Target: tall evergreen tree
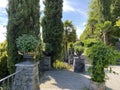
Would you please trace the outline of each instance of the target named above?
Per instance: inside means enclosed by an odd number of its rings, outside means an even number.
[[[87,24],[85,30],[81,36],[80,37],[81,40],[83,40],[87,39],[94,36],[92,35],[95,35],[96,30],[95,32],[96,28],[96,24],[98,23],[100,16],[98,12],[99,10],[98,0],[90,0],[89,8],[87,9],[89,9],[88,14],[88,19]]]
[[[98,0],[99,10],[100,17],[99,21],[100,23],[104,23],[106,21],[110,21],[111,19],[110,6],[111,8],[111,0]],[[110,43],[108,41],[108,36],[109,32],[107,32],[111,30],[105,30],[107,31],[103,32],[103,40],[105,44],[106,44]]]
[[[100,22],[104,22],[109,20],[110,22],[111,16],[110,12],[111,0],[98,0],[98,5],[99,11],[98,12],[100,16],[99,20]]]
[[[39,0],[9,0],[8,9],[8,19],[7,34],[8,50],[8,64],[9,70],[11,73],[14,72],[14,65],[19,59],[16,44],[16,38],[23,34],[31,34],[37,36],[38,36],[39,32],[39,15],[40,17],[39,12]]]
[[[115,26],[116,21],[120,18],[120,0],[112,0],[111,8],[111,12],[112,22]]]
[[[110,33],[110,43],[111,43],[115,44],[118,40],[118,39],[120,36],[120,28],[116,26],[116,20],[117,22],[119,18],[120,20],[120,11],[119,13],[120,9],[120,0],[112,0],[111,10],[111,14],[112,20],[111,18],[112,24],[114,27],[112,31]]]
[[[114,45],[120,36],[120,30],[118,26],[116,26],[116,20],[117,22],[120,16],[120,11],[119,13],[120,7],[120,0],[90,0],[89,11],[88,16],[88,20],[85,30],[81,36],[80,39],[83,39],[81,40],[88,38],[92,36],[93,38],[93,34],[92,33],[94,29],[94,32],[95,38],[98,37],[103,40],[106,41],[107,44],[111,44]],[[110,30],[101,30],[99,29],[98,31],[99,24],[103,25],[103,23],[104,25],[106,21],[109,22],[109,21],[112,22],[111,26],[113,27],[109,28]],[[96,24],[93,22],[96,21]],[[103,31],[105,32],[100,32]],[[107,26],[109,27],[109,25]],[[93,25],[93,29],[92,27]]]
[[[63,33],[63,24],[61,18],[62,18],[62,14],[63,0],[46,0],[44,1],[45,7],[44,12],[44,16],[42,20],[43,36],[43,40],[45,44],[46,42],[47,47],[46,45],[46,49],[48,47],[50,51],[46,51],[52,53],[52,62],[53,64],[54,60],[59,59],[61,57],[62,49]]]

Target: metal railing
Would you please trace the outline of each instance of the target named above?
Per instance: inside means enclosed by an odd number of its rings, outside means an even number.
[[[22,70],[18,71],[0,80],[0,90],[12,90],[12,88],[14,80],[15,75],[20,73]]]

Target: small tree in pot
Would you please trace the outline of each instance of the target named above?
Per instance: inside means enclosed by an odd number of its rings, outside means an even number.
[[[20,53],[22,53],[24,58],[28,59],[33,58],[33,55],[37,48],[38,48],[39,44],[39,41],[36,39],[37,38],[32,35],[23,34],[23,35],[18,37],[16,40],[16,44],[18,49]]]
[[[81,46],[74,46],[75,51],[78,57],[80,57],[83,52],[84,52],[84,48]]]
[[[87,54],[88,56],[92,61],[92,69],[91,84],[92,90],[105,90],[105,75],[104,68],[109,68],[107,67],[111,64],[115,64],[116,61],[119,56],[118,52],[109,46],[107,46],[103,44],[97,44],[93,46],[87,50]]]

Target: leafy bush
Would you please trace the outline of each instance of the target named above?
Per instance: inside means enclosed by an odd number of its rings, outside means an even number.
[[[101,42],[99,40],[95,39],[88,39],[84,41],[84,43],[85,47],[89,47],[94,46],[92,45],[99,43],[97,42]]]
[[[84,43],[80,41],[77,41],[74,45],[74,49],[76,54],[79,56],[84,52]]]
[[[84,46],[84,43],[80,41],[78,41],[73,45],[77,46],[75,45],[80,46]]]
[[[17,47],[20,52],[24,54],[25,53],[29,53],[34,52],[37,48],[39,44],[39,41],[36,39],[37,38],[31,35],[23,34],[23,35],[18,37],[16,40]]]
[[[84,47],[79,46],[75,46],[74,48],[76,53],[78,54],[81,53],[81,55],[84,51]]]
[[[9,73],[8,74],[7,61],[7,57],[8,59],[7,52],[7,42],[6,41],[0,44],[0,79],[6,77]]]
[[[109,64],[115,64],[117,59],[120,57],[120,54],[110,46],[107,46],[103,44],[96,44],[94,45],[90,48],[87,50],[87,54],[88,56],[92,61],[92,66],[93,64],[92,69],[92,80],[98,82],[104,82],[105,80],[105,75],[104,68],[108,68]]]
[[[53,67],[56,69],[69,69],[69,66],[65,63],[63,61],[57,60],[53,63]]]

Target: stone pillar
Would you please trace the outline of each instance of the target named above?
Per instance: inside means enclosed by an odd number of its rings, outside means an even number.
[[[23,62],[18,64],[16,64],[17,69],[16,67],[16,71],[18,71],[23,70],[18,74],[16,74],[14,79],[13,88],[12,90],[40,90],[39,87],[39,78],[38,67],[38,63],[31,62],[29,61],[25,61],[27,62]]]
[[[85,70],[85,64],[84,59],[80,59],[80,57],[74,57],[73,67],[73,71],[76,72],[84,72]]]

